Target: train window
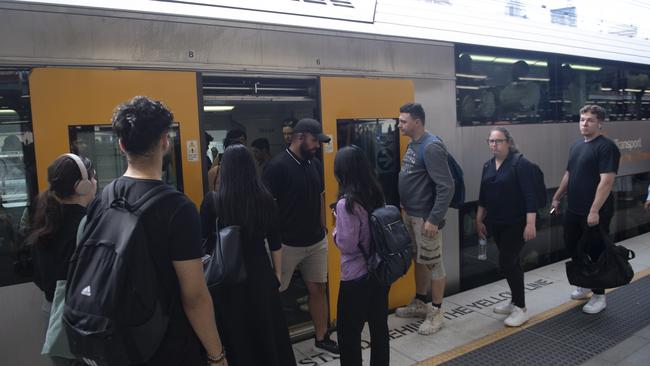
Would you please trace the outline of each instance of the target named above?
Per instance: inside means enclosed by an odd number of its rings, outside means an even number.
[[[399,199],[397,183],[400,166],[399,132],[396,119],[346,119],[337,121],[337,140],[339,149],[345,146],[354,145],[358,146],[365,152],[374,168],[379,181],[382,186],[387,204],[399,205]]]
[[[93,163],[97,172],[98,190],[100,190],[114,179],[122,175],[126,169],[127,165],[124,155],[120,152],[116,137],[112,130],[111,125],[78,125],[68,127],[69,134],[70,152],[89,158]],[[179,191],[183,191],[181,161],[180,135],[179,127],[176,122],[169,131],[170,145],[170,152],[165,155],[163,163],[163,181],[176,187]]]
[[[28,249],[24,243],[33,202],[38,192],[37,185],[33,137],[31,120],[30,99],[28,85],[28,72],[3,70],[0,74],[0,286],[5,286],[31,281],[31,262]]]
[[[553,120],[553,112],[549,102],[549,95],[551,91],[550,83],[549,62],[545,57],[538,55],[516,54],[482,48],[474,48],[462,49],[458,47],[456,54],[456,89],[458,122],[462,125],[497,124],[530,123],[547,122]]]
[[[582,106],[589,104],[597,104],[602,106],[607,110],[610,120],[624,119],[626,111],[623,107],[626,96],[619,93],[620,84],[619,71],[617,66],[600,63],[594,60],[582,59],[578,60],[568,59],[559,61],[558,84],[560,91],[559,97],[550,103],[557,103],[560,121],[575,122],[579,120],[579,112]]]

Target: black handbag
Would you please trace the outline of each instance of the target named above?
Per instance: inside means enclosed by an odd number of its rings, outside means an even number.
[[[214,247],[212,248],[211,255],[205,256],[203,260],[205,277],[208,288],[226,284],[235,284],[244,282],[247,277],[246,267],[244,262],[240,226],[229,226],[219,229],[219,222],[217,218],[217,231],[215,235]]]
[[[628,284],[634,276],[634,272],[629,262],[631,259],[635,258],[635,253],[621,245],[615,245],[607,233],[606,234],[600,225],[598,230],[593,230],[596,228],[586,228],[577,246],[578,256],[579,260],[577,262],[573,260],[566,262],[567,277],[570,284],[585,288],[614,288]],[[588,244],[593,240],[602,240],[606,248],[597,259],[590,258],[587,252]],[[594,238],[597,233],[598,237]]]

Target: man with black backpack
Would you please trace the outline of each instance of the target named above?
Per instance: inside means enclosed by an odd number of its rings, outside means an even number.
[[[445,222],[444,218],[454,195],[454,179],[450,170],[448,160],[449,155],[445,146],[440,139],[425,130],[425,114],[422,106],[417,103],[407,103],[400,108],[399,127],[402,133],[411,139],[403,159],[399,179],[399,189],[401,204],[404,211],[404,221],[412,237],[415,270],[416,296],[409,305],[396,309],[397,317],[414,317],[425,318],[418,330],[419,334],[428,335],[437,332],[443,325],[443,312],[441,308],[444,294],[446,277],[442,255],[442,235],[440,231],[444,226]],[[427,304],[429,291],[431,291],[432,305]]]
[[[169,150],[168,132],[174,116],[163,104],[145,97],[136,97],[117,108],[113,117],[113,128],[119,139],[119,147],[126,155],[128,167],[124,175],[111,182],[89,207],[85,226],[70,264],[63,318],[72,353],[88,365],[206,365],[227,365],[225,354],[216,327],[212,301],[205,282],[201,260],[203,253],[200,241],[199,215],[193,203],[184,195],[162,182],[163,155]]]

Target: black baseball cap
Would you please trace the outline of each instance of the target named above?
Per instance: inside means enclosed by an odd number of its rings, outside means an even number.
[[[319,142],[326,142],[324,143],[330,142],[331,138],[328,136],[322,133],[322,129],[321,124],[317,121],[313,119],[309,118],[303,118],[297,122],[294,128],[293,133],[309,133],[316,137]]]

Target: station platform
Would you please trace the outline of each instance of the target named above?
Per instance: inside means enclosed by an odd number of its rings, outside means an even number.
[[[571,300],[569,295],[574,288],[566,279],[564,261],[536,269],[525,273],[526,301],[531,320],[520,328],[506,328],[503,323],[505,316],[493,313],[493,306],[511,299],[506,279],[447,297],[443,305],[446,326],[433,336],[423,336],[416,333],[421,320],[405,319],[390,315],[388,320],[391,352],[390,366],[415,365],[605,365],[650,365],[650,232],[618,243],[634,251],[637,257],[631,261],[636,274],[631,284],[608,292],[606,310],[594,316],[581,312],[582,301]],[[313,350],[313,339],[293,344],[298,365],[340,365],[337,357]],[[370,346],[367,325],[362,335],[364,346]],[[366,347],[363,352],[364,366],[369,364],[370,350]]]

